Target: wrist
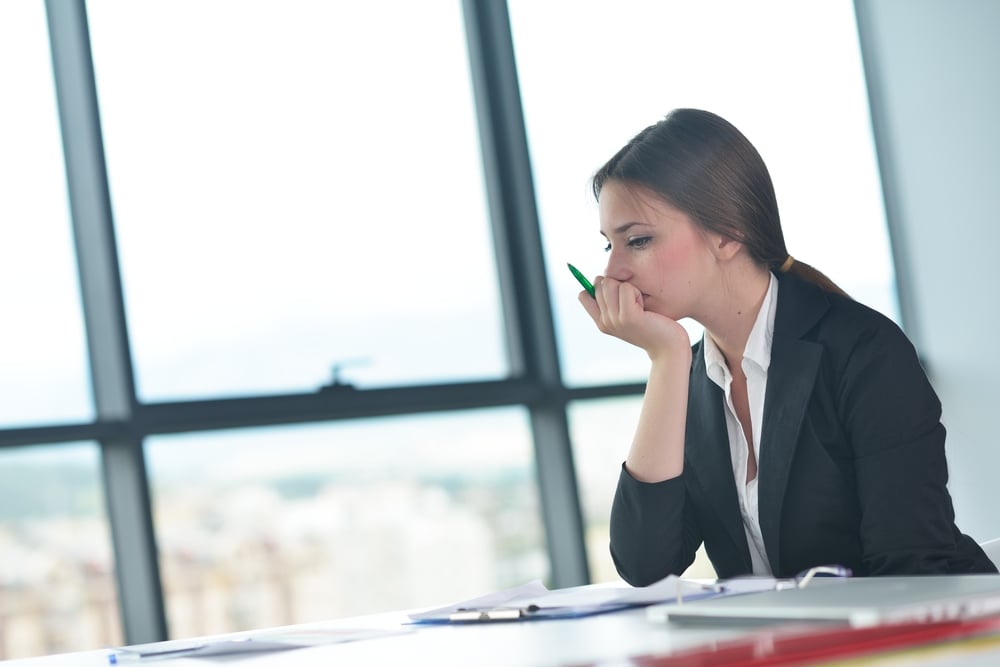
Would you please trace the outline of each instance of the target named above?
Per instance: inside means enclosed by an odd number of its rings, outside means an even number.
[[[659,365],[672,365],[679,364],[686,368],[690,366],[692,358],[692,350],[690,341],[685,332],[685,338],[667,341],[664,345],[646,349],[647,355],[654,366]]]

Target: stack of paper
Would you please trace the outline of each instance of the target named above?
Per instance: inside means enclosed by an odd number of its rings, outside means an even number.
[[[410,614],[411,619],[418,622],[454,622],[520,620],[575,617],[670,601],[679,602],[715,596],[722,594],[714,585],[684,580],[673,574],[647,587],[630,587],[623,583],[612,585],[599,584],[550,590],[537,580],[524,585],[427,611]]]

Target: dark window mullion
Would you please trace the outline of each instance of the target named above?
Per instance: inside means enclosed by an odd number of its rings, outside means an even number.
[[[128,422],[133,418],[135,403],[134,384],[112,221],[109,193],[84,0],[47,0],[46,5],[55,81],[66,166],[67,181],[95,406],[98,420]],[[167,639],[166,624],[141,437],[126,429],[122,434],[100,439],[108,511],[114,548],[121,611],[127,643],[140,643]]]
[[[498,0],[465,0],[463,5],[487,186],[512,371],[537,385],[541,398],[529,406],[544,520],[552,572],[552,584],[561,587],[589,582],[581,514],[566,414],[566,394],[562,385],[531,170],[506,1]]]

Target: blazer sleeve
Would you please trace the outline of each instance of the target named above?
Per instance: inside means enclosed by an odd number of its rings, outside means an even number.
[[[947,489],[948,473],[945,452],[945,429],[940,420],[942,407],[919,362],[913,346],[898,327],[889,320],[876,319],[863,328],[848,354],[839,389],[841,417],[852,443],[861,514],[860,535],[865,566],[870,575],[941,573],[953,571],[958,549],[953,506]]]
[[[649,585],[671,574],[679,575],[691,565],[702,539],[694,514],[688,506],[684,475],[657,483],[644,483],[633,478],[623,464],[612,506],[610,525],[610,548],[612,557],[618,572],[623,579],[634,586]]]

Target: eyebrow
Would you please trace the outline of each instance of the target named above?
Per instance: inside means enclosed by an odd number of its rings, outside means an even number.
[[[633,227],[638,225],[641,226],[646,226],[648,223],[637,221],[630,221],[632,222],[627,222],[610,231],[614,235],[620,235],[624,233]],[[607,237],[607,235],[602,231],[600,231],[601,235]]]

